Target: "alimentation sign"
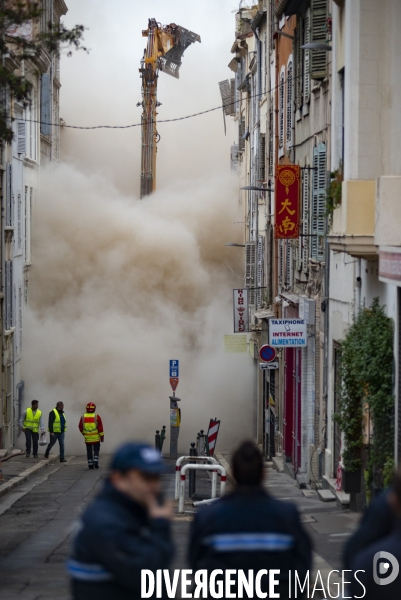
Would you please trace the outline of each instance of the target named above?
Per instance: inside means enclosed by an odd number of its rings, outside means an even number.
[[[307,324],[305,319],[293,318],[289,318],[287,319],[269,319],[269,345],[275,347],[307,347]]]

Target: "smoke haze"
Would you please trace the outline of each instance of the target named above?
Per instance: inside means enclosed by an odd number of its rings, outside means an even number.
[[[180,382],[176,393],[182,400],[182,424],[178,449],[186,451],[200,429],[206,429],[211,416],[222,420],[217,449],[228,449],[240,438],[251,435],[252,404],[251,391],[252,362],[249,355],[224,354],[224,334],[232,333],[232,288],[243,285],[242,251],[223,247],[227,241],[240,241],[242,215],[235,178],[229,171],[229,146],[233,140],[224,136],[221,111],[180,124],[168,124],[158,127],[162,135],[158,156],[158,191],[148,199],[139,201],[140,128],[126,131],[63,132],[64,163],[43,175],[34,213],[30,310],[24,333],[24,378],[27,383],[27,398],[39,397],[42,409],[51,409],[59,399],[64,401],[68,421],[67,452],[83,453],[84,446],[76,425],[88,401],[95,402],[105,425],[104,451],[110,451],[124,439],[135,437],[154,441],[154,431],[169,423],[168,359],[180,358]],[[123,123],[140,121],[140,110],[132,108],[140,96],[140,80],[127,78],[127,63],[135,74],[145,45],[140,33],[152,15],[162,22],[176,22],[200,34],[203,42],[190,47],[185,54],[179,80],[160,78],[160,88],[165,87],[168,107],[158,118],[170,118],[220,104],[217,82],[226,77],[232,31],[215,40],[202,29],[217,31],[215,21],[200,16],[202,2],[187,3],[174,1],[171,5],[189,14],[167,15],[166,3],[154,1],[132,11],[132,2],[120,0],[96,12],[94,1],[82,2],[70,1],[69,25],[81,22],[91,27],[85,38],[92,53],[63,61],[62,117],[72,124]],[[210,11],[218,17],[225,6],[225,24],[230,24],[230,9],[224,1]],[[92,75],[89,86],[82,84],[90,68]],[[123,36],[126,27],[131,28],[130,37]],[[199,70],[200,63],[211,65],[208,69]],[[120,51],[122,66],[116,60]]]

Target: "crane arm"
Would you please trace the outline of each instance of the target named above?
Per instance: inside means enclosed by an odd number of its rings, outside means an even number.
[[[142,82],[142,104],[143,110],[141,120],[141,137],[142,141],[141,164],[141,179],[140,198],[149,195],[156,189],[156,145],[159,138],[156,125],[157,111],[157,82],[160,70],[178,79],[183,54],[187,47],[196,41],[201,41],[200,36],[182,27],[172,24],[163,27],[153,19],[149,19],[148,29],[143,31],[142,35],[147,38],[147,45],[141,63],[140,71]]]

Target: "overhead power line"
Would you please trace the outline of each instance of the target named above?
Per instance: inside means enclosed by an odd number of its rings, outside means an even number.
[[[137,123],[125,125],[106,125],[86,126],[70,125],[58,123],[51,123],[39,120],[27,119],[17,119],[28,122],[66,128],[85,130],[108,129],[128,129],[136,127],[140,127],[143,123]],[[158,120],[158,123],[167,123],[176,122],[193,118],[219,110],[223,109],[234,104],[235,105],[243,100],[239,99],[232,102],[227,103],[202,111],[185,116],[162,120]],[[277,85],[265,91],[258,94],[248,95],[248,99],[264,96],[278,89],[282,85],[288,81],[285,80]],[[298,76],[292,77],[292,82],[304,75],[302,74]],[[327,64],[330,65],[331,61]]]

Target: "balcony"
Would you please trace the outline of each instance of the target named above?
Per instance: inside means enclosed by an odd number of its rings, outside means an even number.
[[[345,252],[354,257],[370,259],[377,257],[378,251],[375,241],[375,220],[376,180],[349,180],[342,183],[342,198],[341,205],[334,210],[332,227],[328,237],[331,249],[338,252]]]

